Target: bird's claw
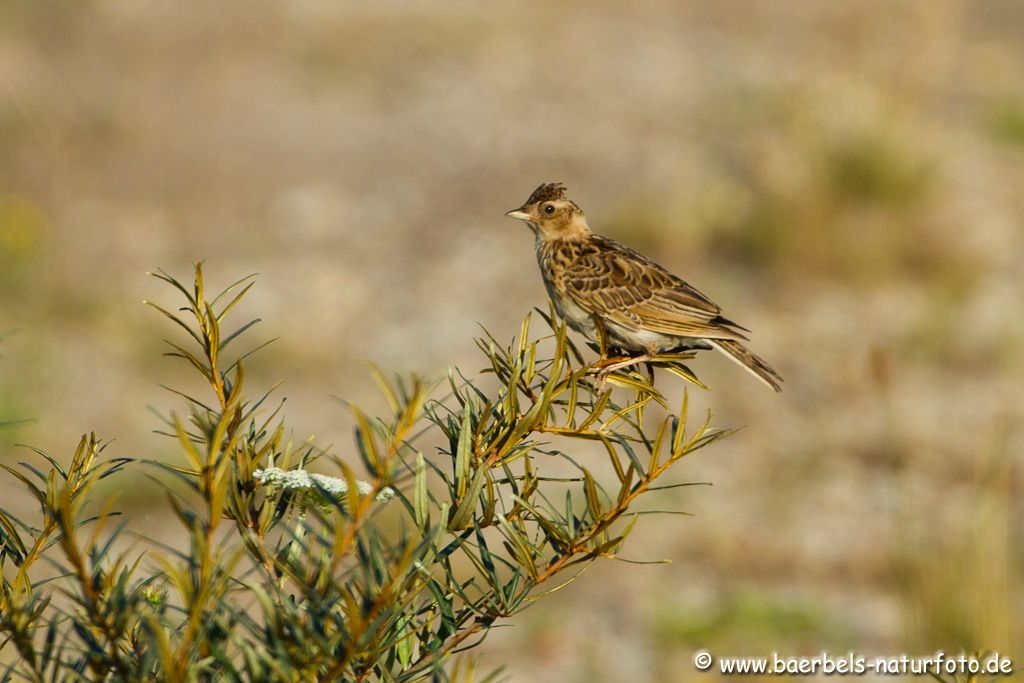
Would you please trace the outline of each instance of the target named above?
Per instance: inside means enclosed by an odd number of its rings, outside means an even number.
[[[648,362],[653,358],[653,354],[649,353],[638,356],[631,356],[612,358],[603,358],[596,362],[587,370],[587,374],[596,376],[594,386],[597,393],[602,394],[606,389],[609,376],[615,371],[622,370],[637,364]]]

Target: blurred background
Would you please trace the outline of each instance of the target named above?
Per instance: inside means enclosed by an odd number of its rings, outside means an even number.
[[[670,566],[598,562],[578,582],[496,630],[479,651],[485,667],[507,663],[513,681],[679,681],[697,679],[691,654],[806,654],[853,649],[870,656],[995,648],[1024,662],[1024,556],[1021,494],[1024,466],[1024,4],[1011,0],[830,3],[648,0],[635,3],[306,0],[201,3],[3,0],[0,8],[0,420],[35,419],[0,431],[0,459],[26,459],[25,442],[67,460],[80,433],[96,429],[116,456],[159,457],[175,450],[146,406],[183,409],[158,383],[189,387],[185,368],[159,355],[172,327],[140,300],[177,304],[170,291],[143,273],[161,267],[187,279],[192,261],[204,259],[214,284],[260,272],[247,311],[263,318],[252,340],[281,337],[248,367],[250,387],[284,378],[288,418],[299,439],[311,434],[350,456],[350,419],[332,394],[384,411],[363,362],[439,378],[451,364],[475,370],[477,323],[509,339],[530,307],[547,305],[528,230],[503,216],[543,181],[563,181],[597,230],[644,251],[709,294],[754,333],[753,347],[786,376],[785,392],[774,395],[720,356],[704,356],[691,365],[714,390],[693,395],[698,412],[713,409],[718,425],[745,428],[684,464],[676,477],[715,485],[663,494],[665,506],[694,512],[694,517],[645,517],[626,551],[633,560],[672,559]],[[145,481],[120,499],[159,528],[168,509]]]

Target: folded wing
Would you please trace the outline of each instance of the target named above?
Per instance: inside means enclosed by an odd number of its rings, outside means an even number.
[[[745,340],[741,326],[721,316],[719,307],[695,288],[633,250],[607,238],[599,238],[594,249],[583,252],[567,266],[564,281],[568,296],[583,309],[614,322],[627,326],[673,336],[733,340]]]

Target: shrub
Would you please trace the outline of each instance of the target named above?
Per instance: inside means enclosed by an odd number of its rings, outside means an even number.
[[[186,465],[105,457],[105,445],[93,434],[83,436],[67,466],[40,450],[37,462],[3,467],[37,501],[41,516],[30,523],[0,510],[0,561],[4,568],[0,608],[0,634],[14,653],[3,680],[111,680],[410,681],[472,678],[473,665],[455,655],[480,643],[497,620],[509,618],[567,583],[596,558],[616,556],[640,514],[635,504],[652,492],[687,483],[663,484],[664,475],[684,457],[724,435],[706,422],[688,427],[686,392],[677,413],[654,385],[654,366],[696,382],[679,355],[659,357],[644,373],[635,368],[608,377],[612,390],[598,392],[584,357],[552,315],[539,312],[545,331],[535,338],[528,314],[516,340],[506,346],[487,333],[478,343],[491,379],[450,371],[442,399],[438,386],[372,371],[391,410],[384,418],[370,418],[354,405],[355,445],[366,481],[357,481],[354,458],[342,458],[309,442],[293,447],[279,407],[270,406],[270,392],[248,393],[244,365],[253,351],[231,354],[256,321],[227,328],[233,310],[254,284],[250,276],[208,299],[200,264],[191,288],[162,271],[156,274],[186,300],[177,311],[151,304],[187,335],[166,354],[183,360],[206,380],[207,396],[181,395],[188,416],[169,415],[163,432],[176,440]],[[97,483],[142,467],[155,471],[185,540],[177,547],[164,546],[132,531],[132,519],[89,503]],[[608,461],[607,476],[597,476],[568,452],[582,439],[600,445]],[[569,476],[546,476],[558,460],[574,472]],[[334,476],[308,471],[315,462]]]

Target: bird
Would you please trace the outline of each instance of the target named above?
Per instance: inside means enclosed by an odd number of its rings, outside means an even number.
[[[545,183],[536,188],[523,205],[504,215],[525,222],[534,234],[536,254],[544,284],[558,314],[571,328],[602,349],[602,374],[652,360],[660,353],[717,349],[776,392],[781,391],[782,377],[765,361],[745,347],[750,330],[723,316],[720,307],[695,287],[633,249],[592,231],[581,208],[567,196],[563,183]],[[622,351],[622,359],[606,358],[606,350]]]

